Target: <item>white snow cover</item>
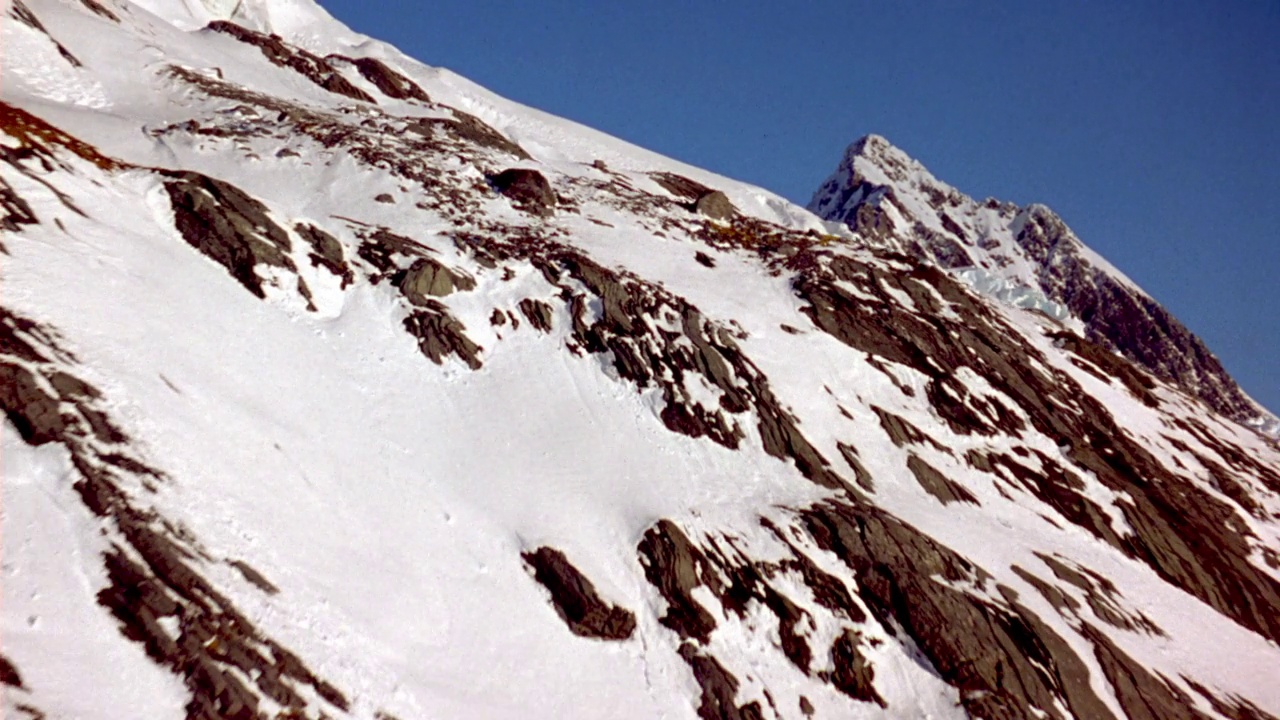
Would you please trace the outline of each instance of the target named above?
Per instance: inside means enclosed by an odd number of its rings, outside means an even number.
[[[1037,310],[1061,322],[1065,323],[1072,319],[1069,310],[1060,304],[1050,300],[1037,288],[1016,284],[1005,278],[979,267],[967,267],[954,270],[956,276],[979,293],[1018,308]]]
[[[141,454],[173,479],[144,500],[208,549],[210,579],[255,622],[351,697],[350,717],[447,718],[696,717],[699,689],[669,630],[657,623],[666,603],[644,578],[634,550],[646,528],[662,517],[676,519],[694,536],[731,530],[765,559],[782,546],[758,521],[762,515],[785,525],[798,508],[830,496],[787,463],[765,454],[750,422],[741,450],[673,433],[659,419],[663,398],[619,378],[608,356],[565,352],[570,317],[561,303],[550,334],[489,324],[494,309],[513,311],[525,297],[554,301],[558,290],[528,263],[507,280],[457,251],[442,217],[415,206],[416,190],[383,170],[304,138],[171,136],[151,132],[193,118],[233,123],[237,104],[193,92],[164,71],[175,64],[329,113],[429,116],[440,111],[384,98],[376,110],[324,91],[225,35],[199,29],[212,19],[232,19],[309,49],[382,59],[417,82],[434,100],[474,114],[521,145],[548,177],[591,176],[597,159],[639,188],[663,193],[645,172],[676,172],[723,191],[743,213],[793,229],[832,233],[830,224],[764,190],[701,171],[513,102],[350,31],[309,0],[113,0],[117,24],[69,0],[24,0],[48,30],[84,64],[69,66],[46,36],[6,16],[0,34],[5,56],[0,96],[136,168],[107,172],[75,157],[46,184],[5,169],[4,177],[41,221],[3,236],[3,305],[56,328]],[[1010,497],[983,474],[955,461],[967,451],[1029,447],[1056,458],[1062,450],[1046,436],[958,436],[920,402],[925,379],[908,368],[895,368],[909,395],[861,354],[816,330],[785,277],[770,276],[752,253],[708,250],[677,233],[660,234],[628,212],[583,196],[580,211],[548,221],[601,265],[625,268],[688,300],[713,320],[742,328],[742,347],[821,453],[838,459],[838,442],[853,443],[877,482],[876,503],[990,571],[1081,652],[1097,692],[1115,713],[1121,708],[1086,642],[1012,565],[1047,573],[1037,553],[1055,554],[1105,574],[1125,600],[1168,633],[1163,637],[1103,628],[1119,647],[1176,684],[1180,675],[1280,714],[1279,648],[1161,580],[1148,566],[1095,539],[1026,495]],[[115,620],[93,600],[105,582],[98,556],[109,541],[71,491],[73,470],[58,446],[30,448],[4,425],[0,650],[21,671],[28,689],[6,692],[5,713],[30,700],[53,718],[182,718],[186,689],[115,630]],[[353,257],[360,223],[378,224],[422,243],[443,260],[476,276],[478,286],[444,301],[482,351],[483,369],[428,362],[401,327],[408,308],[392,286],[359,279],[349,289],[308,261],[304,244],[294,237],[294,261],[315,295],[315,312],[285,284],[260,301],[180,238],[160,179],[150,168],[187,168],[230,182],[262,200],[282,227],[311,222],[336,235]],[[913,647],[873,620],[862,631],[874,641],[875,687],[888,704],[858,703],[794,668],[776,647],[776,622],[758,607],[745,620],[721,615],[709,646],[735,658],[740,703],[758,699],[768,714],[796,718],[802,694],[821,717],[960,718],[959,696]],[[615,644],[570,635],[519,556],[543,544],[561,549],[609,601],[636,612],[637,636]],[[1074,366],[1044,335],[1043,318],[1000,308],[1030,344],[1126,417],[1129,433],[1187,463],[1186,480],[1209,486],[1205,469],[1168,442],[1198,443],[1124,390]],[[880,428],[872,404],[907,418],[957,454],[912,449],[974,493],[982,505],[942,505],[905,471],[906,453]],[[996,273],[985,261],[963,274],[979,290],[1059,318],[1059,307],[1010,283],[1018,269]],[[1220,422],[1214,430],[1274,466],[1280,457],[1273,444]],[[998,207],[963,216],[1005,244],[1016,219]],[[815,610],[808,634],[820,669],[839,623]],[[1126,535],[1120,496],[1087,477],[1086,492]],[[1280,523],[1245,516],[1260,549],[1280,546]],[[245,560],[280,590],[266,595],[225,563]],[[514,226],[528,221],[503,199],[493,198],[484,212]],[[959,378],[975,396],[996,393],[977,376]],[[1280,516],[1280,497],[1257,493],[1269,518]],[[1192,413],[1204,410],[1164,387],[1161,395]],[[835,567],[834,555],[809,547],[816,563]],[[714,271],[692,260],[702,249],[716,259]]]

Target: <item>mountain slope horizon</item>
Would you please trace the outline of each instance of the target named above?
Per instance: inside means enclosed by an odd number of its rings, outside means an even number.
[[[820,216],[896,245],[899,250],[932,261],[947,269],[979,273],[1019,288],[1032,288],[1080,322],[1087,338],[1123,355],[1165,380],[1176,383],[1225,415],[1255,427],[1280,428],[1275,416],[1245,393],[1203,342],[1127,276],[1085,245],[1049,207],[1036,203],[1021,207],[989,197],[979,202],[934,177],[924,166],[880,135],[869,134],[851,143],[838,167],[814,194],[807,207]]]
[[[675,718],[1280,718],[1280,447],[1040,308],[1029,310],[870,232],[823,219],[762,189],[706,172],[510,101],[349,30],[306,0],[235,4],[188,0],[12,0],[0,36],[9,53],[0,100],[0,437],[1,441],[0,684],[6,716],[112,718],[670,717]]]

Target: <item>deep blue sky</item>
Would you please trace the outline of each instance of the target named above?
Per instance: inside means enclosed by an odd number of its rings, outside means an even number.
[[[1276,280],[1280,275],[1280,2],[1272,0],[1109,2],[857,2],[834,0],[790,2],[519,2],[515,0],[458,0],[434,3],[351,0],[319,0],[337,18],[429,64],[445,66],[507,97],[570,118],[692,164],[765,187],[802,204],[834,168],[847,144],[870,131],[884,135],[946,181],[972,196],[1048,204],[1060,213],[1085,242],[1103,254],[1202,337],[1249,393],[1280,412],[1280,318]]]

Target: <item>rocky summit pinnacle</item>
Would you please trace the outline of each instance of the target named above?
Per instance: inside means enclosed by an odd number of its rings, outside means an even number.
[[[835,172],[817,190],[807,208],[827,220],[838,221],[868,240],[952,270],[978,269],[1011,285],[1034,290],[1065,309],[1090,340],[1133,361],[1164,380],[1170,381],[1235,421],[1254,424],[1270,416],[1241,390],[1204,343],[1162,306],[1111,265],[1083,244],[1057,214],[1040,203],[1022,207],[990,199],[979,202],[935,178],[922,164],[878,135],[868,135],[850,145]]]
[[[1,6],[0,191],[0,536],[0,711],[5,718],[411,720],[418,718],[947,719],[1280,718],[1280,446],[1221,415],[1243,411],[1204,356],[1175,366],[1153,341],[1113,352],[1138,321],[1178,348],[1197,348],[1151,300],[1084,247],[1048,209],[969,200],[879,137],[859,142],[813,203],[825,220],[772,194],[517,104],[343,27],[308,0],[14,0]]]

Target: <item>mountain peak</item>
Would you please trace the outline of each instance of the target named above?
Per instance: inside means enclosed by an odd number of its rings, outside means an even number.
[[[263,33],[274,34],[293,40],[304,34],[312,34],[323,31],[347,30],[314,0],[134,0],[134,4],[183,30],[196,30],[216,20],[226,20]]]
[[[855,154],[859,155],[882,151],[886,149],[896,149],[888,139],[881,135],[873,133],[868,133],[855,141],[848,147],[848,154]]]
[[[1096,342],[1135,361],[1159,377],[1175,383],[1229,417],[1244,423],[1268,414],[1242,391],[1203,342],[1125,275],[1078,239],[1061,217],[1046,205],[1035,203],[1023,207],[989,198],[980,202],[939,180],[922,164],[880,135],[870,134],[850,144],[834,173],[821,185],[807,207],[825,220],[840,222],[874,242],[951,270],[975,269],[1071,310],[1068,322]]]
[[[877,163],[888,161],[894,164],[909,165],[920,165],[917,161],[882,135],[872,133],[863,136],[849,145],[845,152],[845,162],[851,162],[857,159],[865,159]]]

